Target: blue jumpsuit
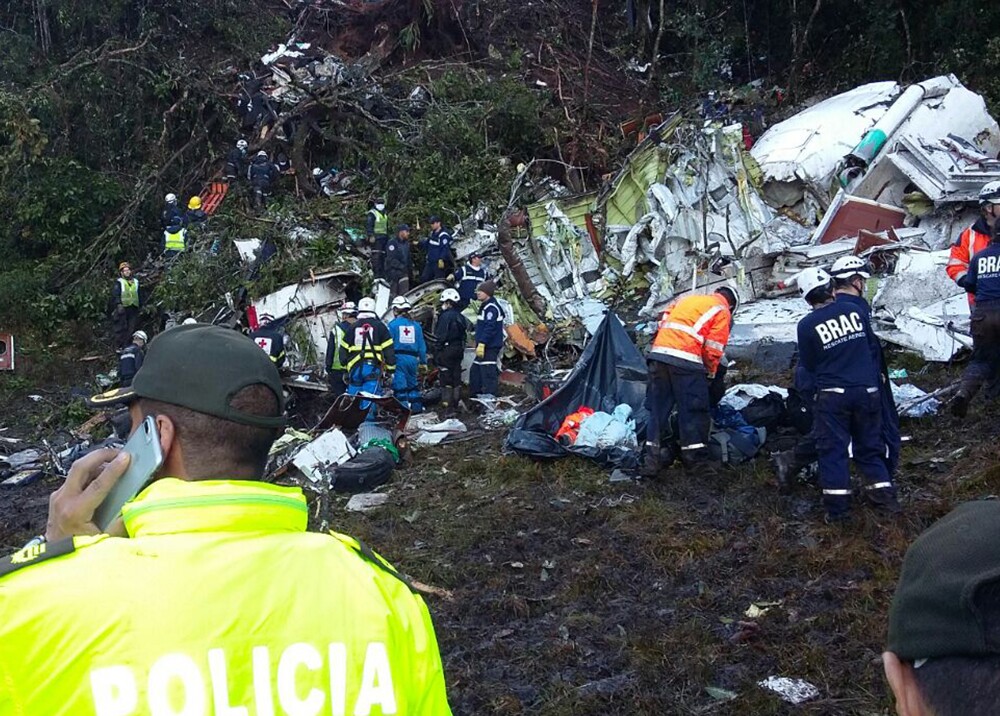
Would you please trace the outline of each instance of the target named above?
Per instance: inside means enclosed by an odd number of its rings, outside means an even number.
[[[884,462],[885,448],[882,432],[882,409],[877,368],[868,342],[871,331],[866,312],[850,302],[836,301],[817,308],[798,323],[799,360],[804,372],[796,377],[811,376],[816,389],[815,430],[823,500],[829,515],[834,518],[845,516],[850,507],[849,445],[853,450],[853,457],[865,478],[870,496],[876,503],[895,499],[895,487]],[[807,386],[797,385],[800,390]]]
[[[862,312],[869,330],[868,343],[877,371],[876,377],[882,408],[882,434],[885,445],[885,460],[887,469],[890,475],[894,475],[898,466],[901,444],[899,425],[899,417],[888,376],[888,370],[880,342],[871,327],[871,310],[867,301],[861,297],[848,294],[838,293],[835,299],[857,307]]]
[[[395,357],[392,337],[384,323],[372,315],[363,317],[359,316],[356,322],[345,334],[340,345],[341,361],[348,373],[348,385],[346,393],[350,395],[365,393],[381,396],[380,383],[384,370],[391,372],[395,370]],[[374,419],[375,409],[369,414],[369,420]],[[368,407],[364,401],[361,408]]]
[[[388,323],[388,328],[393,340],[396,360],[396,370],[393,377],[392,387],[396,398],[414,413],[423,411],[421,392],[418,383],[418,367],[427,363],[426,346],[421,325],[406,316],[398,316]]]
[[[485,266],[481,265],[477,268],[468,263],[459,269],[455,276],[457,289],[460,297],[459,308],[461,310],[468,306],[471,301],[475,296],[476,290],[478,286],[489,278]]]
[[[497,396],[499,388],[499,356],[504,343],[504,317],[503,310],[495,298],[491,297],[482,303],[475,327],[475,344],[484,344],[485,352],[482,358],[477,357],[473,363],[470,374],[470,396],[487,394]]]
[[[437,279],[444,279],[449,274],[454,263],[451,252],[452,237],[448,231],[443,228],[432,232],[429,238],[421,242],[421,246],[426,250],[426,263],[420,278],[421,284]],[[438,266],[439,261],[445,262],[443,267]]]

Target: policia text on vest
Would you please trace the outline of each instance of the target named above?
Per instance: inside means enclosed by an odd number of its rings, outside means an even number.
[[[333,643],[323,646],[300,642],[290,644],[279,651],[265,646],[250,646],[238,652],[215,648],[203,654],[169,653],[156,658],[146,673],[125,664],[95,668],[89,673],[95,716],[129,716],[133,714],[152,714],[158,716],[276,716],[361,716],[398,713],[393,684],[393,670],[385,643],[371,642],[362,650],[356,645]],[[244,673],[252,678],[253,704],[232,704],[230,681],[233,673]],[[361,660],[364,665],[358,693],[348,693],[348,672],[357,670],[351,660]],[[146,703],[140,703],[139,693],[144,693]]]

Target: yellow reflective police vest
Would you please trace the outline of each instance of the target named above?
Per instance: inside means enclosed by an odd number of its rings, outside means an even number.
[[[182,227],[176,230],[178,231],[172,233],[168,230],[164,230],[164,251],[184,251],[186,242],[186,230]]]
[[[424,602],[380,556],[345,535],[306,533],[307,505],[300,489],[253,482],[224,480],[195,482],[166,478],[154,482],[122,510],[130,539],[102,535],[24,549],[0,565],[0,715],[125,716],[132,714],[191,714],[241,716],[299,714],[450,715],[434,631]]]
[[[127,280],[121,276],[118,280],[120,288],[121,305],[125,307],[139,307],[139,287],[138,280],[134,278]]]
[[[377,235],[388,235],[388,215],[374,208],[373,208],[368,211],[374,216],[374,233]]]

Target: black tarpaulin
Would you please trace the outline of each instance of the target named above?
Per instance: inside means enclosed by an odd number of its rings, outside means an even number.
[[[648,414],[644,406],[647,378],[647,371],[645,359],[631,341],[617,316],[609,310],[567,381],[542,402],[518,418],[507,438],[505,448],[538,459],[563,457],[574,453],[603,461],[620,462],[618,454],[599,454],[594,448],[567,448],[557,442],[553,437],[566,417],[583,406],[609,413],[618,405],[624,403],[632,407],[640,444],[643,442]]]

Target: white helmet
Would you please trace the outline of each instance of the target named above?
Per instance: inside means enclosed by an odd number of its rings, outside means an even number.
[[[357,305],[353,302],[347,301],[349,302],[345,302],[341,308],[341,314],[346,315],[356,315],[358,311]]]
[[[855,275],[859,275],[866,279],[871,278],[870,267],[867,261],[856,256],[848,255],[837,259],[832,266],[829,273],[832,277],[836,278],[845,279]]]
[[[135,339],[141,339],[144,343],[148,341],[148,337],[146,333],[142,330],[138,330],[133,333],[132,338]]]
[[[805,269],[797,275],[796,280],[798,286],[801,294],[804,298],[815,289],[829,285],[832,277],[824,270],[817,267]]]
[[[456,304],[460,302],[460,296],[457,290],[453,288],[448,288],[443,291],[440,296],[440,302],[445,302],[447,301]]]
[[[267,158],[267,152],[264,150],[259,150],[256,156],[258,157],[262,157]]]
[[[358,303],[358,313],[374,314],[376,310],[376,303],[374,299],[370,297],[364,297]]]
[[[978,196],[980,205],[1000,203],[1000,181],[993,181],[984,185],[981,189]]]
[[[734,284],[728,283],[716,289],[717,293],[725,291],[731,295],[731,299],[727,296],[730,302],[731,308],[731,313],[735,314],[741,304],[741,299],[738,291]]]
[[[391,305],[394,311],[403,311],[411,309],[411,305],[407,299],[403,296],[396,296],[392,301]]]
[[[322,175],[323,171],[320,167],[314,167],[312,170],[312,174],[314,177],[318,177]]]
[[[192,317],[187,317],[182,323],[182,325],[193,325],[199,323],[196,319]]]
[[[244,139],[239,139],[236,144],[237,149],[242,151],[246,151],[248,147],[248,142]]]
[[[177,196],[173,193],[168,193],[165,197],[165,202],[169,204],[177,204]]]

